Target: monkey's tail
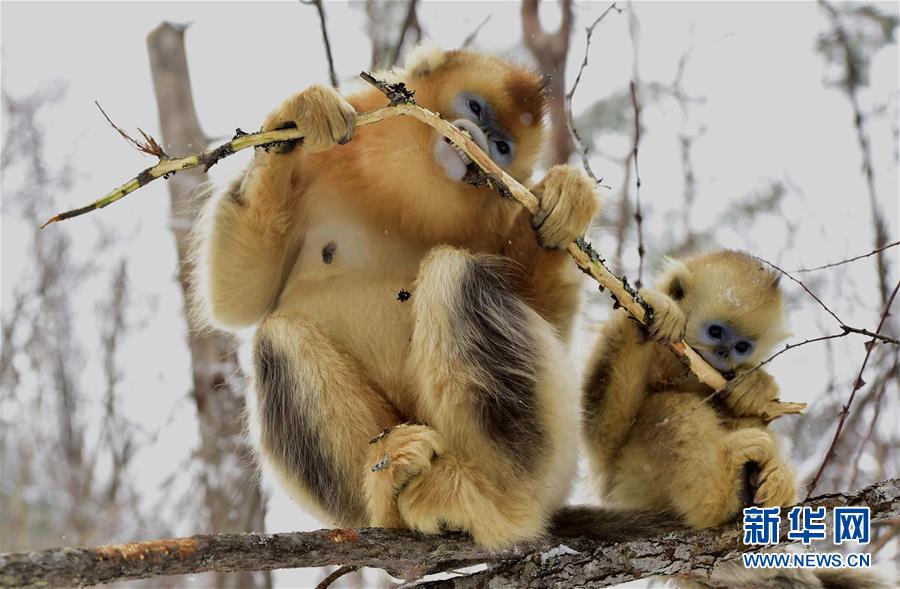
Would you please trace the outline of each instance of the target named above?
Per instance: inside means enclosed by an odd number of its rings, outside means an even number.
[[[602,542],[622,542],[651,537],[684,528],[677,515],[671,512],[652,510],[637,510],[615,509],[583,505],[561,507],[552,517],[549,533],[563,537],[585,537]]]
[[[620,509],[581,505],[563,507],[554,513],[548,532],[559,537],[585,537],[602,543],[616,543],[654,537],[665,533],[688,528],[675,513],[665,511]],[[745,569],[739,559],[718,565],[712,573],[715,583],[708,584],[696,578],[678,580],[678,586],[684,589],[728,586],[737,589],[750,589],[756,587],[795,587],[799,589],[888,589],[888,585],[875,575],[866,571],[838,569],[831,570],[757,569]],[[775,584],[765,585],[766,580]]]
[[[832,570],[823,570],[815,571],[814,574],[820,582],[823,589],[888,589],[888,585],[875,575],[867,571],[847,569],[834,569]]]

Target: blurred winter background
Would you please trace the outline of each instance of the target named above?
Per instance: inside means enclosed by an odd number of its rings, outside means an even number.
[[[193,334],[186,319],[180,263],[192,217],[188,192],[200,176],[156,183],[100,212],[38,231],[50,215],[94,200],[154,162],[123,143],[93,104],[96,99],[115,122],[132,133],[139,126],[180,154],[232,135],[236,127],[253,130],[284,97],[310,84],[330,82],[316,6],[302,3],[2,3],[2,288],[0,552],[211,532],[313,530],[331,522],[316,522],[268,484],[261,490],[240,423],[246,382],[231,339]],[[636,280],[640,264],[635,217],[634,106],[628,86],[634,80],[641,111],[639,157],[644,244],[643,281],[648,284],[664,257],[721,246],[747,250],[789,270],[814,267],[864,254],[898,240],[898,4],[752,3],[652,3],[618,4],[593,31],[588,64],[572,101],[575,124],[588,149],[589,164],[602,180],[606,208],[589,235],[616,271]],[[324,3],[336,71],[342,89],[351,90],[359,71],[400,61],[416,39],[429,37],[448,49],[466,44],[533,64],[550,76],[554,101],[561,107],[585,54],[586,28],[608,7],[608,3],[541,4],[533,13],[528,2],[383,2]],[[822,461],[866,355],[865,337],[850,335],[792,349],[770,364],[787,400],[810,402],[807,414],[778,421],[802,480],[809,482]],[[817,484],[816,493],[855,488],[900,474],[898,347],[880,344],[873,349],[834,455]],[[899,275],[897,246],[851,263],[797,275],[848,325],[874,330]],[[177,26],[162,31],[184,40],[196,116],[164,90],[185,87],[170,77],[155,94],[146,36],[166,20]],[[326,570],[153,579],[144,586],[314,586]],[[797,285],[785,279],[794,342],[841,332],[840,324]],[[610,314],[610,300],[585,284],[587,303],[572,354],[582,364],[598,323]],[[870,549],[881,572],[898,579],[898,522],[876,527]],[[542,166],[566,160],[580,164],[562,119],[554,119],[552,148]],[[223,184],[249,162],[249,151],[222,161],[208,178]],[[342,586],[385,586],[390,580],[370,572],[341,579]],[[883,331],[898,335],[898,302]],[[581,483],[574,499],[591,501],[590,491]]]

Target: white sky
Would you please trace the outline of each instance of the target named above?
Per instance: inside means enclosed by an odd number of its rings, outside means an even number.
[[[814,51],[815,37],[828,26],[816,3],[639,3],[635,7],[640,20],[640,80],[670,83],[682,53],[694,46],[683,83],[688,93],[706,100],[693,108],[686,124],[673,100],[645,106],[640,165],[650,269],[659,267],[652,236],[679,230],[668,226],[682,202],[682,170],[677,138],[682,126],[707,128],[693,149],[698,198],[694,222],[703,228],[737,200],[765,188],[772,180],[785,180],[792,189],[779,212],[739,231],[718,231],[721,246],[748,249],[787,268],[817,265],[871,250],[873,241],[869,209],[849,103],[838,90],[822,86],[827,67]],[[56,197],[59,211],[91,202],[151,163],[149,159],[126,146],[93,106],[97,99],[116,123],[130,131],[138,126],[160,137],[144,37],[162,20],[191,24],[186,40],[195,100],[203,128],[209,136],[230,136],[236,127],[255,129],[268,111],[290,93],[328,79],[316,10],[298,3],[2,3],[2,83],[15,98],[60,81],[68,87],[63,102],[45,112],[49,162],[69,161],[78,172],[74,190]],[[120,351],[128,411],[149,430],[164,428],[155,446],[142,450],[140,478],[151,489],[185,460],[196,439],[191,405],[186,398],[189,376],[172,237],[168,230],[168,195],[164,184],[156,182],[108,209],[50,229],[71,232],[77,255],[86,256],[100,229],[111,231],[123,240],[109,262],[128,257],[136,326]],[[423,2],[418,14],[428,36],[447,48],[456,47],[488,14],[492,17],[479,34],[475,47],[501,52],[516,48],[521,36],[518,2]],[[862,95],[864,109],[889,102],[892,108],[869,125],[879,194],[892,238],[898,235],[898,174],[892,125],[897,126],[898,52],[895,44],[875,57],[871,73],[874,86]],[[575,99],[576,115],[598,99],[626,88],[633,68],[627,14],[609,14],[593,36],[589,64]],[[326,8],[337,70],[344,84],[369,65],[370,48],[362,8],[329,1]],[[847,323],[873,328],[878,311],[873,262],[867,260],[838,270],[843,290],[827,285],[823,294]],[[813,402],[826,380],[824,347],[808,346],[771,365],[787,399]],[[25,273],[30,228],[7,215],[3,217],[0,304],[7,304],[18,277]],[[77,333],[96,340],[97,304],[109,279],[101,274],[74,293]],[[270,532],[321,527],[275,491],[267,524]],[[609,4],[581,2],[576,7],[577,21],[566,79],[572,81],[584,51],[583,29]],[[792,314],[791,324],[800,340],[834,330],[820,312],[806,304]],[[836,372],[849,375],[862,359],[862,341],[846,339],[836,342]],[[619,167],[596,156],[592,163],[616,196],[623,175]],[[215,166],[212,179],[223,183],[245,164],[250,155],[244,152]],[[596,146],[605,153],[625,154],[629,144],[626,135],[602,133]],[[84,358],[83,389],[98,390],[102,375],[97,355]],[[280,586],[308,583],[308,572],[278,572]],[[613,251],[614,238],[601,228],[591,232],[602,253]],[[541,9],[549,28],[559,19],[558,8],[548,4]],[[898,404],[895,398],[881,423],[898,423]],[[638,260],[631,243],[624,261],[632,276]],[[589,348],[591,325],[584,325],[577,349]],[[609,310],[605,302],[591,308],[590,316],[602,318]],[[807,473],[811,457],[794,457]],[[896,250],[890,258],[896,280],[898,273]],[[83,341],[88,350],[97,353],[96,341]],[[897,3],[881,7],[897,13]]]

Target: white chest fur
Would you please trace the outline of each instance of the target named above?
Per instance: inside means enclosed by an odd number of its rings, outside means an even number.
[[[331,210],[324,214],[311,216],[291,277],[307,282],[354,274],[362,281],[379,280],[388,277],[414,277],[425,249],[400,235],[392,234],[390,229],[376,227],[352,214]]]

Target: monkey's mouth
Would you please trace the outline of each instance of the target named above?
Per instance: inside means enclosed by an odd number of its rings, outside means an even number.
[[[435,142],[435,159],[441,167],[448,178],[454,181],[468,181],[477,175],[477,166],[462,149],[453,144],[449,139],[443,138]]]
[[[695,348],[702,358],[708,362],[712,366],[720,372],[725,380],[731,380],[734,378],[735,374],[734,368],[732,364],[720,358],[713,353],[705,348],[705,346],[692,344],[688,343]]]
[[[443,136],[437,135],[434,150],[435,158],[449,179],[456,181],[461,181],[473,183],[478,174],[478,167],[465,152]],[[479,147],[484,150],[488,150],[487,138],[479,127],[467,119],[459,119],[451,122],[458,128],[468,133]]]

